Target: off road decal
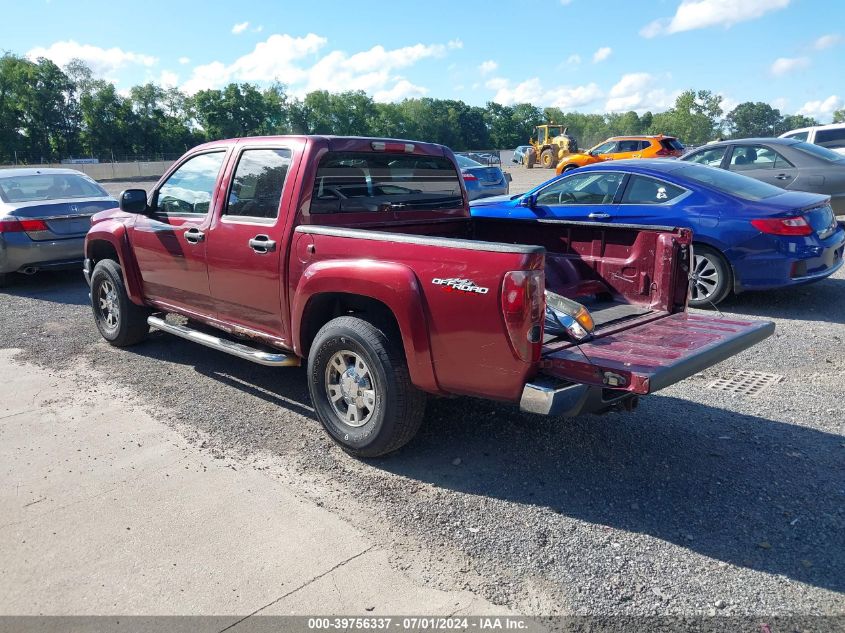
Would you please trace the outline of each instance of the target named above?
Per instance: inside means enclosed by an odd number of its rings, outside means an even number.
[[[433,284],[443,287],[444,291],[449,292],[457,291],[469,293],[482,294],[488,294],[489,288],[477,286],[474,281],[460,278],[451,278],[447,279],[437,278],[432,279]]]

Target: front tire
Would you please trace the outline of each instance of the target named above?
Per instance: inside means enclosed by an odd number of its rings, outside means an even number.
[[[544,168],[549,169],[554,169],[556,166],[555,153],[552,149],[547,149],[542,152],[541,157],[541,163]]]
[[[113,260],[105,259],[96,264],[91,277],[91,297],[95,323],[102,337],[114,346],[121,347],[135,344],[145,339],[149,331],[147,320],[151,310],[133,303],[128,296],[119,264]]]
[[[358,457],[376,457],[395,451],[410,441],[418,431],[424,416],[426,396],[412,385],[402,349],[389,339],[385,329],[358,317],[345,316],[334,319],[322,327],[313,341],[308,358],[309,393],[318,418],[330,437],[347,452]]]
[[[726,298],[730,293],[732,288],[731,277],[731,268],[721,253],[712,248],[694,243],[693,252],[693,262],[690,279],[690,295],[689,306],[697,308],[706,308],[715,306]]]

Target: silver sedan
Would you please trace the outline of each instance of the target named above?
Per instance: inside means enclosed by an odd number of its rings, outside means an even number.
[[[41,269],[71,268],[82,264],[84,236],[90,226],[90,217],[97,212],[117,206],[117,202],[98,184],[88,176],[76,170],[47,168],[0,169],[0,286],[10,273],[33,274]]]

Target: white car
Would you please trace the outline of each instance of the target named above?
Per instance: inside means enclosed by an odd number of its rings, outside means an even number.
[[[815,144],[830,149],[839,153],[845,155],[845,123],[837,123],[833,124],[801,128],[789,131],[781,135],[780,138],[790,138]]]

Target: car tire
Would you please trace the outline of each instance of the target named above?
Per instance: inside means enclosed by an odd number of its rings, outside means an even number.
[[[724,256],[716,249],[699,244],[693,244],[693,262],[690,274],[690,295],[689,306],[696,308],[710,308],[715,306],[725,299],[732,291],[732,270]]]
[[[308,358],[309,393],[319,420],[330,437],[347,452],[357,457],[378,457],[394,451],[406,444],[415,436],[423,420],[427,396],[412,385],[402,349],[388,335],[390,327],[380,326],[358,317],[344,316],[333,319],[320,329],[311,346]]]
[[[576,169],[578,165],[570,164],[564,167],[561,171],[561,173],[564,173],[572,171]]]
[[[8,279],[8,275],[4,273],[0,273],[0,288],[5,287],[7,283]]]
[[[105,259],[97,263],[91,275],[91,302],[96,325],[102,337],[111,344],[118,347],[128,346],[141,342],[147,336],[149,329],[147,319],[151,311],[145,307],[139,306],[131,301],[128,296],[119,264],[115,260]]]

